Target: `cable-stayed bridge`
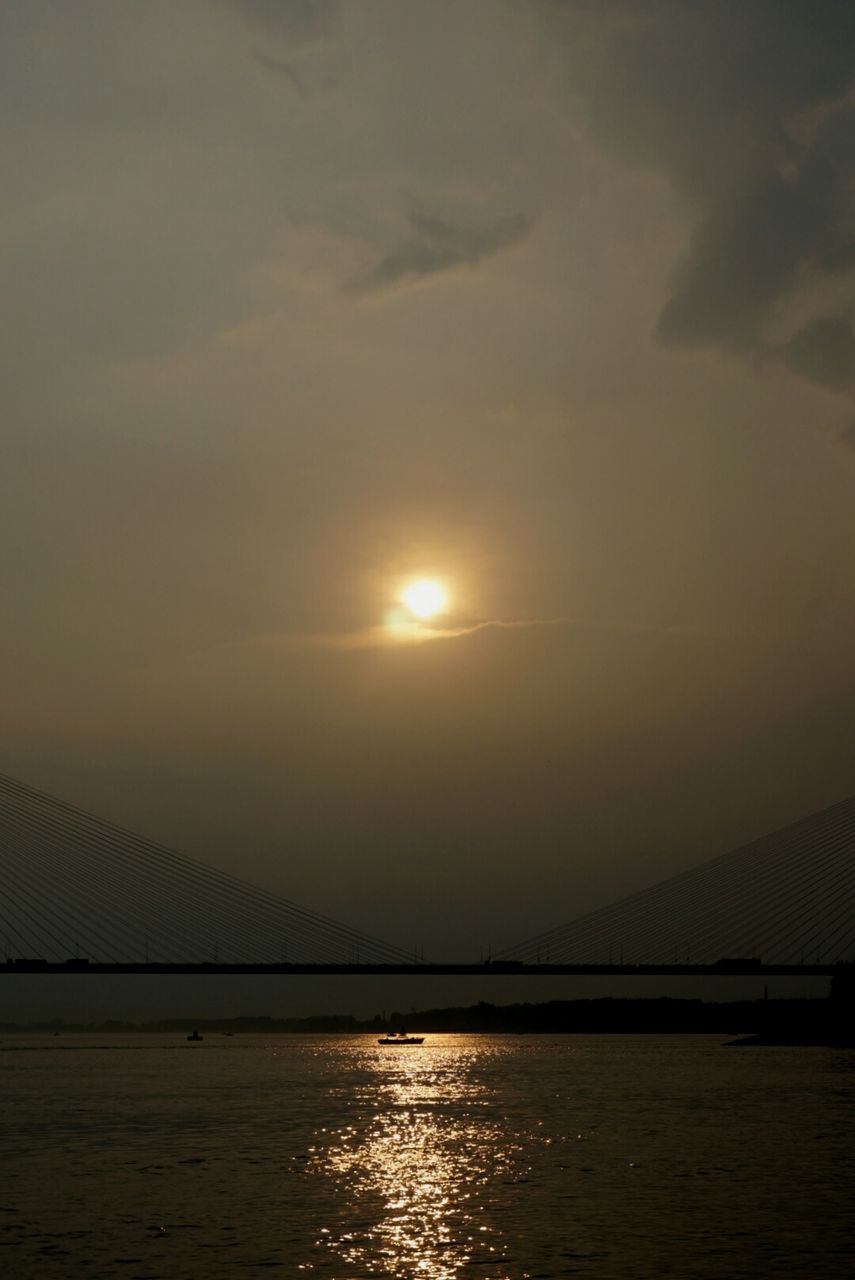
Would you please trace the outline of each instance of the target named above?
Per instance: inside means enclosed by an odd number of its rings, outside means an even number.
[[[262,973],[421,974],[802,975],[829,975],[839,963],[855,961],[855,797],[747,845],[504,950],[479,964],[427,962],[407,951],[144,838],[6,776],[0,775],[0,973]]]
[[[412,954],[307,909],[255,885],[162,846],[0,774],[0,937],[7,957],[40,958],[53,962],[84,958],[99,964],[202,963],[254,964],[296,962],[307,964],[412,964]]]
[[[497,959],[516,959],[528,964],[546,961],[562,964],[584,963],[711,964],[724,957],[762,957],[765,962],[787,965],[830,964],[855,958],[855,801],[853,797],[768,835],[498,953]]]

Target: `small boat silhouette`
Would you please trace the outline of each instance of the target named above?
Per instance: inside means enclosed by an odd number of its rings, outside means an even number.
[[[203,1037],[198,1030],[195,1030],[185,1038],[189,1041],[202,1041]]]
[[[403,1026],[398,1033],[390,1033],[378,1039],[378,1044],[388,1046],[401,1046],[420,1045],[424,1042],[424,1037],[411,1036],[407,1034]]]

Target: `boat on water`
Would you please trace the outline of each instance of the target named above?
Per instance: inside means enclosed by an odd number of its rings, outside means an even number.
[[[421,1045],[424,1041],[424,1037],[412,1036],[407,1034],[403,1027],[398,1033],[390,1033],[378,1039],[378,1044],[386,1046],[410,1046]]]
[[[203,1037],[198,1030],[195,1030],[185,1038],[189,1041],[202,1041]]]

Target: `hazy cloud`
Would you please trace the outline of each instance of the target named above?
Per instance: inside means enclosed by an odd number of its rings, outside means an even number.
[[[568,617],[499,619],[467,619],[455,616],[446,616],[433,622],[409,620],[348,631],[291,634],[261,637],[248,642],[252,646],[271,646],[297,650],[309,650],[316,649],[343,652],[378,648],[385,649],[422,644],[433,641],[462,638],[491,630],[522,630],[569,625],[574,621]]]
[[[801,329],[786,347],[786,360],[790,368],[801,376],[835,390],[846,391],[855,386],[855,338],[849,321],[839,317],[825,317],[815,321]]]
[[[336,0],[233,0],[237,7],[249,21],[267,28],[272,32],[290,39],[311,39],[328,33],[337,8]]]
[[[851,387],[852,332],[846,315],[851,294],[829,314],[822,287],[831,277],[848,278],[855,256],[852,162],[855,151],[855,118],[846,97],[855,85],[855,7],[846,0],[721,0],[714,4],[685,4],[683,0],[662,0],[641,6],[618,1],[565,0],[548,7],[566,26],[572,85],[583,105],[589,138],[624,162],[666,174],[692,211],[693,227],[687,254],[674,272],[669,295],[658,319],[657,333],[662,343],[735,350],[747,355],[779,348],[789,369],[838,393]]]
[[[255,48],[252,52],[253,59],[267,71],[283,80],[301,96],[305,97],[307,93],[304,83],[290,62],[267,54]]]
[[[606,623],[571,616],[502,618],[469,618],[457,615],[448,615],[436,620],[409,620],[350,631],[311,633],[265,636],[240,643],[254,647],[280,647],[297,650],[317,649],[342,652],[378,648],[387,649],[442,640],[465,638],[483,632],[512,632],[564,627],[595,634],[646,634],[680,636],[711,634],[710,628],[688,623],[641,622],[627,619],[610,621]]]
[[[528,220],[522,215],[509,216],[484,227],[470,227],[452,224],[440,218],[423,215],[410,215],[412,234],[378,262],[367,274],[355,280],[350,288],[357,293],[368,293],[391,287],[403,281],[413,281],[461,266],[474,266],[483,259],[494,255],[520,241],[529,229]]]

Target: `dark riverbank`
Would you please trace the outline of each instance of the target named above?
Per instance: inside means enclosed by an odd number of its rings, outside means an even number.
[[[52,1022],[0,1024],[0,1031],[180,1033],[192,1026],[204,1033],[367,1033],[398,1029],[404,1022],[411,1031],[442,1033],[568,1034],[577,1033],[717,1033],[779,1043],[852,1043],[851,1001],[836,997],[827,999],[781,999],[723,1002],[709,1002],[698,999],[652,998],[630,999],[606,998],[495,1005],[484,1001],[472,1006],[379,1014],[365,1021],[350,1016],[202,1018],[191,1016],[138,1023],[114,1020],[97,1023]]]

